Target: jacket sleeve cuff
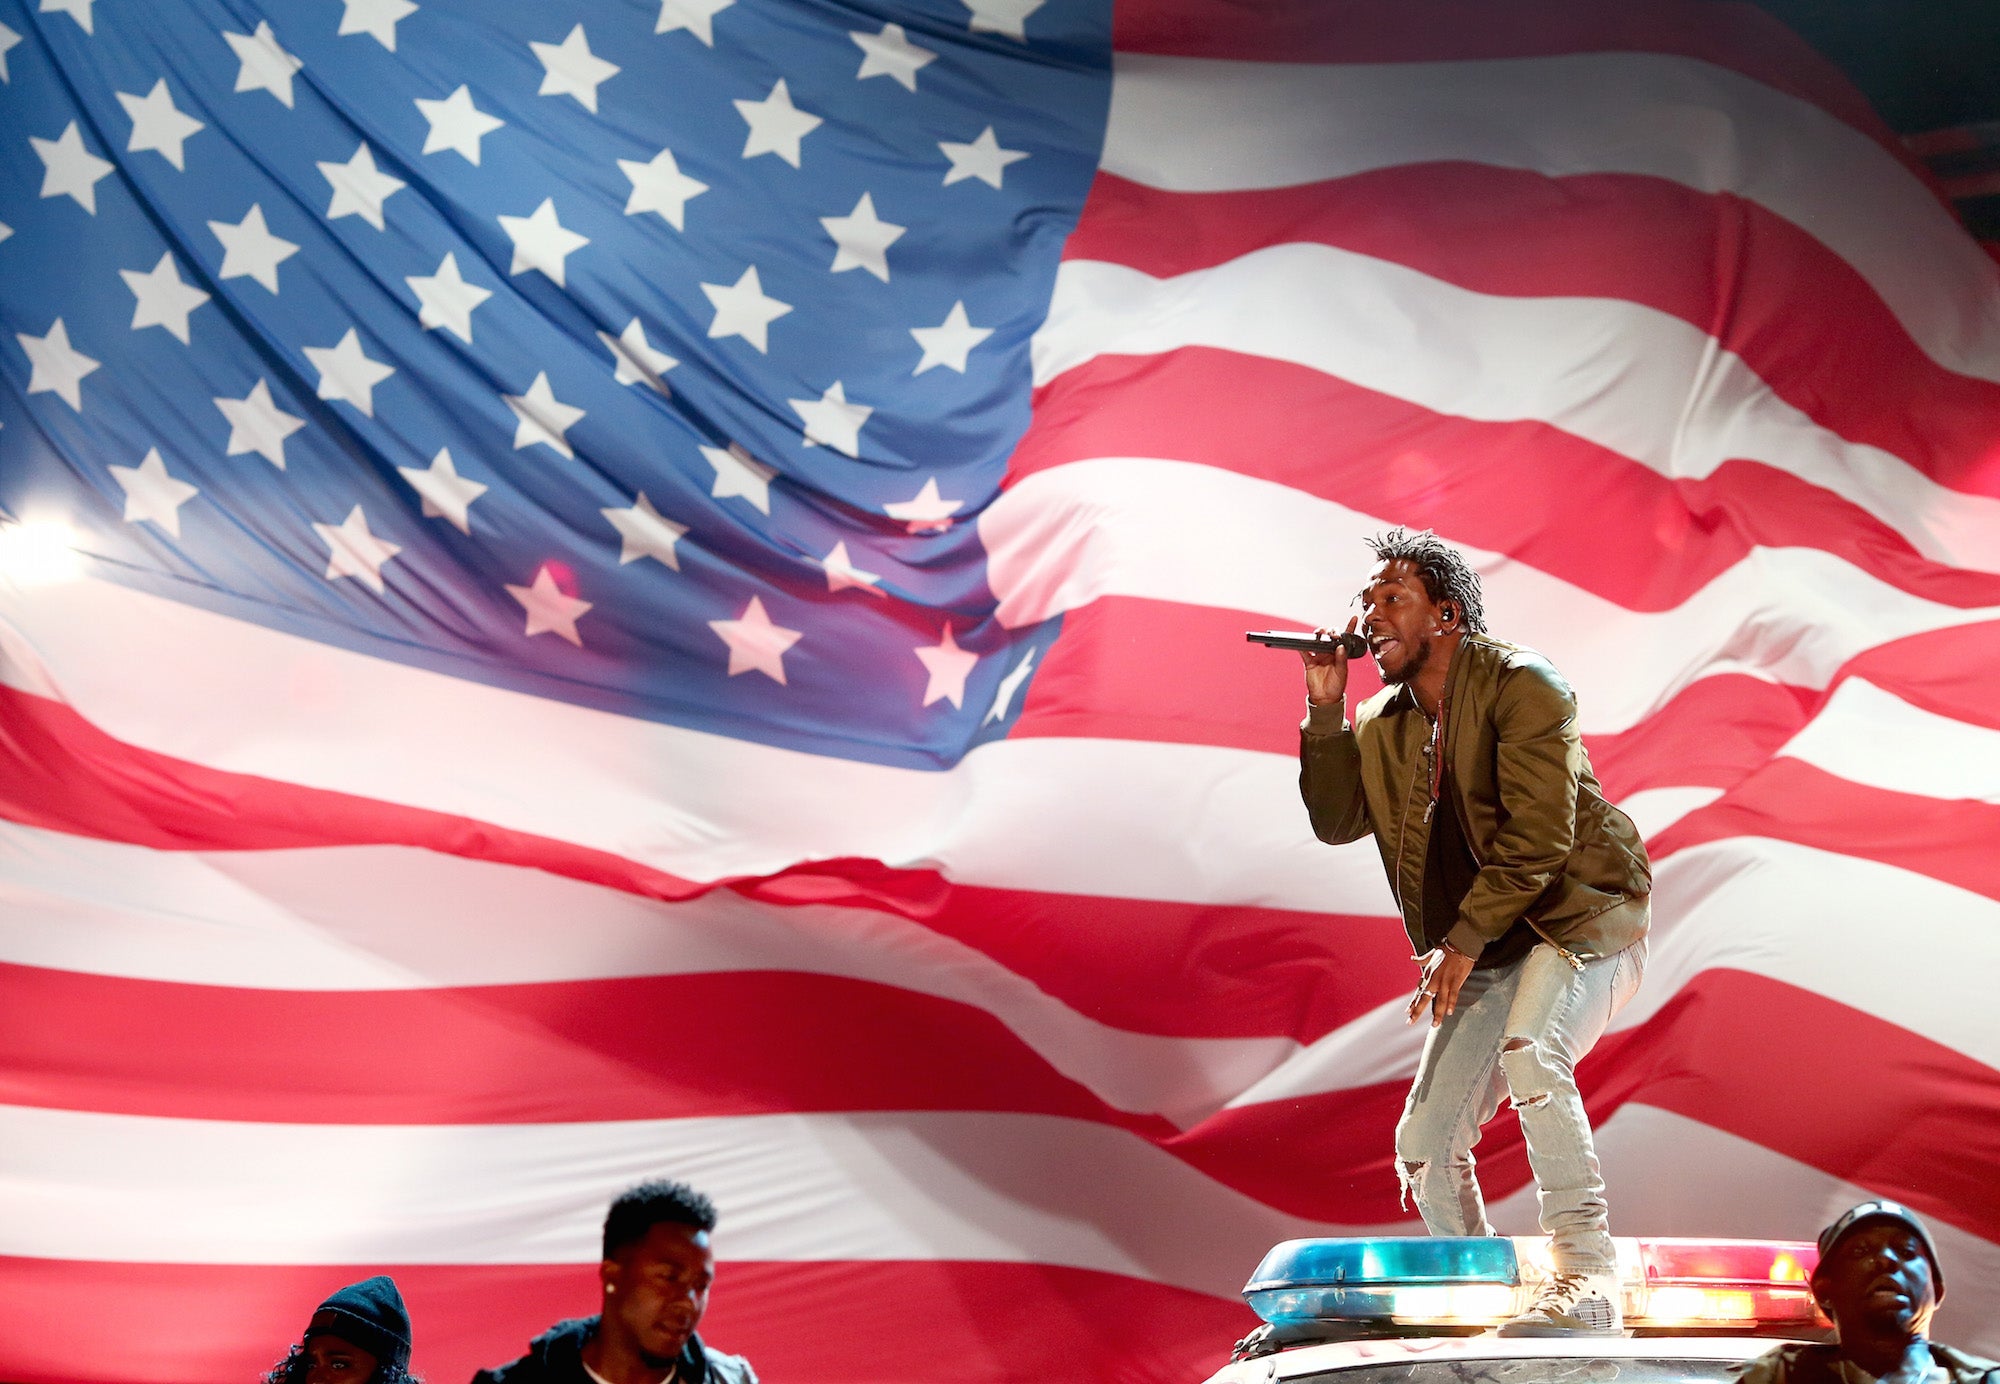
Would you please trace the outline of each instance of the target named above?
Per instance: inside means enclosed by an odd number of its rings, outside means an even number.
[[[1317,704],[1309,700],[1307,714],[1299,727],[1305,735],[1320,737],[1336,735],[1349,728],[1346,720],[1344,702]]]
[[[1482,936],[1466,921],[1460,920],[1453,927],[1447,935],[1445,940],[1451,947],[1467,957],[1476,960],[1484,949],[1487,940]]]

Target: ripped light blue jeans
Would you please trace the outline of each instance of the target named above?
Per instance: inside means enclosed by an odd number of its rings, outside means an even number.
[[[1572,1272],[1611,1272],[1614,1268],[1603,1182],[1589,1124],[1574,1078],[1574,1065],[1601,1038],[1611,1018],[1635,993],[1645,969],[1646,941],[1642,938],[1617,954],[1588,960],[1579,971],[1555,948],[1543,942],[1513,965],[1472,972],[1460,992],[1455,1012],[1430,1031],[1395,1139],[1398,1173],[1432,1235],[1491,1235],[1471,1151],[1505,1094],[1517,1110],[1538,1192],[1540,1228],[1551,1237],[1555,1266]]]

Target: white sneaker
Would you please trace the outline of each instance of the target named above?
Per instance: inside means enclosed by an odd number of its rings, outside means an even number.
[[[1557,1271],[1543,1286],[1531,1309],[1502,1324],[1496,1331],[1500,1337],[1522,1337],[1584,1335],[1619,1335],[1623,1333],[1622,1290],[1616,1277],[1608,1274],[1588,1274]]]

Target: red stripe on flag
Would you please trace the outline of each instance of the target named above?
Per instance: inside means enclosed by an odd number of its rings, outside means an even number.
[[[65,704],[0,684],[0,817],[32,826],[165,849],[275,849],[337,845],[396,844],[418,846],[472,859],[526,865],[647,897],[666,899],[692,898],[716,886],[687,881],[616,855],[455,815],[221,770],[131,746],[115,739]]]
[[[1289,756],[1296,753],[1304,693],[1297,655],[1246,644],[1243,633],[1272,624],[1268,616],[1118,596],[1100,598],[1065,615],[1063,630],[1033,682],[1012,736],[1093,737],[1223,745]],[[1700,678],[1631,730],[1584,737],[1594,768],[1613,800],[1645,788],[1694,786],[1728,788],[1755,770],[1804,726],[1823,695],[1736,673]],[[1373,694],[1382,685],[1370,662],[1355,663],[1348,704]],[[1173,677],[1158,673],[1158,650],[1178,650]]]
[[[2000,575],[1955,568],[1927,559],[1877,516],[1826,489],[1757,461],[1730,460],[1702,479],[1670,479],[1640,463],[1540,421],[1481,421],[1439,413],[1301,365],[1206,347],[1185,347],[1155,356],[1100,356],[1059,376],[1038,392],[1034,421],[1010,463],[1010,480],[1095,457],[1143,457],[1195,463],[1280,484],[1369,515],[1434,529],[1446,538],[1500,552],[1630,610],[1673,610],[1759,548],[1817,548],[1924,600],[1961,608],[2000,605]],[[1215,397],[1231,400],[1227,411],[1210,406]]]
[[[2000,446],[2000,384],[1955,373],[1926,356],[1860,273],[1803,229],[1757,204],[1728,194],[1709,195],[1663,179],[1614,173],[1552,177],[1533,171],[1459,162],[1376,169],[1329,183],[1205,194],[1157,190],[1100,171],[1064,258],[1110,261],[1162,278],[1208,268],[1274,244],[1319,243],[1399,264],[1469,290],[1494,296],[1606,298],[1640,303],[1687,322],[1745,361],[1777,396],[1833,432],[1896,454],[1940,482],[1977,493],[2000,494],[2000,471],[1987,464]],[[1540,228],[1533,238],[1512,233],[1524,223]]]
[[[830,904],[894,913],[972,946],[1090,1018],[1139,1031],[1181,1036],[1321,1035],[1381,1001],[1383,978],[1406,963],[1400,930],[1392,920],[1263,908],[1095,897],[953,885],[931,871],[894,869],[866,860],[829,860],[731,886],[747,897],[778,905]],[[206,768],[116,742],[61,703],[0,686],[0,817],[37,827],[164,850],[245,850],[373,844],[413,846],[495,863],[530,867],[647,897],[683,898],[697,889],[614,856],[440,814]],[[1134,952],[1178,959],[1155,969],[1145,987],[1129,983]]]
[[[1899,1199],[1987,1240],[2000,1239],[2000,1208],[1990,1195],[1987,1172],[2000,1158],[2000,1073],[1942,1044],[1806,990],[1745,972],[1714,968],[1698,975],[1642,1026],[1608,1035],[1577,1070],[1593,1127],[1600,1127],[1627,1101],[1664,1109],[1748,1140],[1829,1174]],[[1400,1218],[1392,1136],[1408,1086],[1394,1083],[1224,1110],[1165,1147],[1237,1189],[1294,1215],[1352,1223],[1391,1223]],[[1517,1120],[1504,1107],[1478,1144],[1479,1181],[1490,1200],[1527,1186],[1529,1174]],[[1745,1054],[1789,1055],[1776,1068]]]
[[[1939,799],[1858,784],[1793,758],[1779,758],[1719,799],[1677,821],[1650,844],[1655,864],[1681,848],[1741,836],[1777,838],[1835,853],[1874,860],[2000,900],[2000,853],[1992,848],[2000,839],[2000,805],[1965,799]]]
[[[878,988],[752,974],[661,983],[524,986],[475,1014],[461,992],[218,994],[200,987],[9,973],[8,1065],[71,1066],[29,1095],[128,1113],[340,1124],[738,1116],[822,1109],[866,1111],[991,1109],[1059,1115],[1128,1130],[1227,1186],[1289,1214],[1342,1224],[1393,1223],[1399,1216],[1391,1134],[1407,1088],[1401,1080],[1218,1110],[1185,1132],[1108,1109],[979,1016]],[[2000,1208],[1980,1201],[1975,1188],[2000,1152],[2000,1073],[1949,1047],[1815,993],[1747,972],[1712,967],[1691,979],[1641,1026],[1608,1037],[1579,1073],[1597,1126],[1628,1100],[1673,1111],[1837,1176],[1932,1206],[1957,1204],[1943,1217],[1987,1239],[2000,1238]],[[1503,1119],[1479,1145],[1483,1184],[1494,1198],[1526,1185],[1527,1169],[1516,1126]],[[100,1037],[54,1047],[33,1038],[35,1024],[64,1022],[74,1030],[85,1015]],[[1740,1060],[1746,1052],[1799,1053],[1776,1083],[1768,1066]],[[1945,1146],[1967,1152],[1961,1173],[1941,1174],[1928,1151]],[[785,1001],[824,1004],[824,1018],[794,1007],[791,1028],[773,1027]],[[582,996],[605,1001],[601,1018],[573,1012]],[[637,1009],[651,999],[675,1012],[649,1022]],[[840,998],[844,988],[878,1006],[879,1018]],[[1847,1110],[1842,1122],[1815,1121],[1813,1110]],[[145,1094],[150,1081],[177,1095]],[[829,1039],[843,1024],[863,1031]]]
[[[1173,1132],[1162,1119],[1117,1111],[1056,1070],[985,1010],[897,988],[826,975],[744,972],[421,990],[287,991],[180,984],[0,965],[0,1103],[194,1119],[317,1124],[520,1124],[876,1110],[981,1110],[1054,1115],[1116,1125],[1156,1139]]]

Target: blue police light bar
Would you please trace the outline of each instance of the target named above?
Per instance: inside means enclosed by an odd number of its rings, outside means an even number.
[[[1522,1278],[1514,1241],[1499,1237],[1383,1237],[1346,1239],[1305,1239],[1282,1242],[1266,1254],[1242,1294],[1262,1319],[1273,1324],[1337,1320],[1427,1321],[1504,1318],[1513,1307]]]
[[[1348,1335],[1407,1334],[1413,1329],[1460,1334],[1496,1325],[1527,1309],[1539,1285],[1554,1271],[1549,1242],[1543,1237],[1371,1237],[1291,1240],[1272,1248],[1242,1291],[1247,1302],[1276,1331],[1315,1325]],[[1829,1329],[1809,1291],[1815,1248],[1804,1242],[1613,1238],[1626,1326],[1641,1331],[1719,1331],[1813,1337]]]

